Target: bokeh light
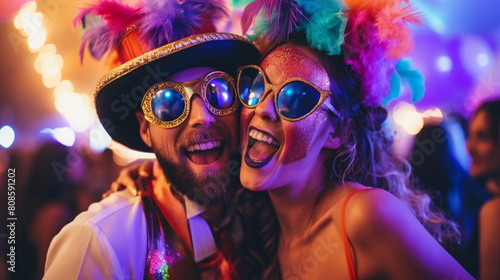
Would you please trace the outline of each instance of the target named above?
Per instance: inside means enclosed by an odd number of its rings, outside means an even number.
[[[8,125],[6,125],[1,128],[0,129],[0,146],[4,147],[5,148],[10,148],[13,143],[14,143],[15,137],[15,132],[13,128]]]
[[[58,128],[52,129],[49,128],[43,129],[40,133],[50,134],[55,140],[64,145],[70,147],[75,143],[76,137],[75,133],[71,128],[67,127],[62,127]]]
[[[99,153],[103,151],[111,145],[112,139],[100,123],[95,123],[90,130],[90,146],[91,150],[97,153]]]
[[[81,132],[91,127],[95,120],[90,97],[85,94],[80,94],[72,92],[66,91],[60,91],[55,98],[55,104],[56,108],[66,119],[74,130],[78,132]]]
[[[475,36],[463,36],[461,40],[460,51],[460,59],[468,73],[473,77],[480,77],[490,72],[494,60],[493,57],[494,56],[490,46],[482,38]]]
[[[443,72],[447,72],[451,70],[453,65],[452,61],[449,56],[439,56],[437,60],[437,66],[438,70]]]
[[[415,106],[406,102],[399,102],[394,108],[392,117],[395,123],[407,133],[413,135],[417,134],[422,128],[424,123],[423,118],[421,114],[417,112]]]

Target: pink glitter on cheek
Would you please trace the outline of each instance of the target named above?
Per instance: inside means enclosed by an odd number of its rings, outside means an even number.
[[[321,126],[328,118],[326,112],[322,111],[317,111],[307,117],[299,121],[295,122],[282,121],[285,138],[285,143],[282,160],[283,164],[289,164],[300,160],[307,156],[311,140]]]
[[[251,109],[244,107],[243,107],[241,111],[240,120],[240,135],[241,143],[242,145],[247,142],[247,130],[251,120],[255,114],[255,109]],[[242,147],[243,149],[247,147]]]
[[[293,78],[301,78],[309,81],[321,89],[328,91],[330,90],[330,81],[327,72],[317,58],[310,49],[292,44],[287,44],[274,50],[265,57],[260,66],[263,69],[271,84],[279,85]],[[285,143],[280,143],[283,147],[282,158],[282,164],[288,164],[298,161],[306,157],[311,141],[318,130],[327,118],[326,112],[318,109],[307,117],[297,122],[292,122],[281,120],[281,124],[283,131]],[[244,122],[242,119],[242,126]]]

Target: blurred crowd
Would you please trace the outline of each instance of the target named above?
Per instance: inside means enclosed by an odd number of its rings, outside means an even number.
[[[15,169],[15,217],[17,218],[15,232],[15,255],[16,273],[8,273],[15,279],[41,279],[48,247],[52,239],[61,229],[65,225],[74,219],[78,213],[85,211],[91,203],[99,201],[117,174],[118,167],[113,160],[113,151],[107,150],[98,154],[84,148],[68,147],[54,140],[44,139],[37,148],[32,150],[22,149],[9,149],[2,158],[2,178],[6,182],[6,172],[7,168]],[[4,260],[5,254],[2,254],[1,271],[6,274],[7,268]],[[5,221],[7,214],[7,207],[2,207],[0,214]],[[9,244],[0,241],[2,252],[6,252]],[[7,191],[2,191],[0,197],[3,201],[7,201]],[[0,279],[7,279],[7,275],[0,275]]]

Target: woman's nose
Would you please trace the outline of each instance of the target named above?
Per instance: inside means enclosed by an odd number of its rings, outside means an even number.
[[[275,109],[274,98],[274,93],[272,92],[266,96],[262,102],[257,105],[255,113],[261,118],[265,120],[271,121],[275,121],[279,118]]]

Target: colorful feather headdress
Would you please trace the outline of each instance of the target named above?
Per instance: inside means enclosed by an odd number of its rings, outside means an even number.
[[[97,2],[81,10],[72,23],[75,27],[80,21],[85,30],[80,53],[82,60],[87,46],[91,55],[96,59],[100,59],[106,54],[117,50],[120,64],[146,52],[171,42],[176,41],[194,34],[209,32],[215,32],[215,22],[228,17],[228,11],[224,0],[144,0],[133,6],[128,5],[117,0],[97,0]]]
[[[409,53],[413,46],[411,33],[407,24],[422,24],[422,15],[406,0],[293,0],[257,0],[247,5],[242,18],[242,28],[244,33],[248,32],[254,21],[256,22],[251,37],[269,42],[284,42],[292,32],[299,31],[304,32],[311,47],[315,48],[328,55],[334,55],[343,54],[346,63],[354,69],[360,78],[361,82],[363,103],[368,106],[380,106],[384,97],[386,101],[397,96],[401,78],[407,80],[412,90],[412,100],[417,101],[422,98],[424,89],[422,75],[412,67],[409,62],[401,59]],[[263,19],[255,20],[259,15]]]

